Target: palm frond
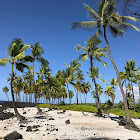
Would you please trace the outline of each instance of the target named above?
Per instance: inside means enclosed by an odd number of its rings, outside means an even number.
[[[33,56],[29,55],[25,56],[25,57],[21,59],[21,62],[25,63],[30,62],[34,62],[35,61]]]
[[[80,45],[77,45],[76,47],[76,51],[83,50],[81,51],[85,52],[88,50],[86,48]]]
[[[16,61],[20,60],[24,58],[25,54],[26,53],[23,52],[19,53],[19,54],[15,56],[15,61]]]
[[[97,22],[95,21],[87,21],[83,22],[78,22],[72,23],[72,29],[80,28],[85,29],[86,28],[87,29],[91,29],[95,27]]]
[[[104,67],[107,67],[107,63],[106,63],[103,61],[98,57],[96,57],[97,60],[102,63]]]
[[[29,46],[30,48],[30,45],[27,45],[27,44],[23,46],[19,51],[19,53],[26,51]]]
[[[4,58],[0,60],[0,65],[6,65],[10,60],[11,59],[5,58]]]
[[[100,20],[100,16],[90,7],[86,4],[84,4],[84,5],[86,9],[89,13],[92,18],[96,20]]]
[[[106,80],[99,78],[98,77],[99,80],[105,83],[106,83]]]
[[[135,26],[129,23],[121,23],[120,27],[121,25],[122,27],[127,29],[127,27],[130,28],[130,27],[136,29],[134,30],[140,31],[140,29],[139,29]]]
[[[131,16],[121,16],[122,19],[128,19],[132,20],[136,22],[139,22],[139,19]]]
[[[82,62],[88,59],[88,54],[84,55],[84,57],[82,59],[81,63],[84,63]],[[79,57],[80,57],[80,56],[79,55]]]
[[[109,29],[111,33],[114,37],[121,36],[125,35],[124,34],[124,31],[114,26],[110,25],[109,24]]]
[[[23,63],[16,63],[16,69],[22,72],[24,71],[24,68],[30,69],[31,68],[27,65]]]

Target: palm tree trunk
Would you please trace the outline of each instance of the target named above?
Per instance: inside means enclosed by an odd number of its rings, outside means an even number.
[[[118,70],[112,57],[111,51],[110,48],[106,35],[106,27],[104,27],[104,36],[108,49],[111,61],[114,68],[116,72],[117,76],[117,78],[121,92],[123,97],[125,110],[126,116],[126,122],[127,126],[130,126],[131,128],[131,126],[136,128],[138,130],[139,129],[134,123],[131,119],[128,109],[128,106],[124,91],[123,92],[123,88],[121,84],[121,80],[120,79]]]
[[[78,92],[77,90],[76,94],[77,106],[78,104]]]
[[[92,73],[93,65],[92,58],[92,54],[90,54],[90,60],[91,72],[93,79],[92,79],[94,82],[96,95],[97,97],[97,105],[98,109],[97,116],[100,117],[102,116],[102,112],[101,112],[99,98],[97,88],[95,78],[93,74]]]
[[[13,89],[13,64],[12,62],[12,67],[11,80],[10,84],[11,88],[12,102],[15,114],[18,120],[24,120],[25,118],[19,114],[19,113],[16,107],[15,102],[14,94]]]
[[[37,96],[35,88],[35,84],[34,75],[34,61],[33,63],[33,86],[34,94],[35,102],[37,107],[38,113],[42,112],[42,111],[39,107],[38,103],[37,102]]]
[[[139,81],[138,79],[138,83],[139,93],[139,104],[140,102],[140,90]]]
[[[133,102],[134,110],[135,112],[135,100],[134,93],[132,79],[131,82],[132,92],[133,98]]]

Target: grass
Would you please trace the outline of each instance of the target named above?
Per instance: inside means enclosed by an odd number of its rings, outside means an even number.
[[[127,116],[125,114],[125,110],[123,110],[119,108],[114,108],[116,109],[112,109],[108,110],[108,112],[116,115],[123,116]],[[129,111],[131,118],[137,117],[138,119],[140,117],[140,113],[136,112],[132,111],[134,110],[129,110]]]
[[[50,107],[50,105],[48,104],[40,104],[39,107],[42,108],[49,108],[51,109],[56,108],[60,110],[67,110],[78,111],[82,111],[87,112],[96,113],[98,109],[92,105],[86,104],[88,105],[54,105]],[[117,107],[113,109],[110,109],[106,112],[121,116],[126,116],[125,114],[125,110],[120,109],[120,108]],[[137,118],[140,117],[140,113],[134,112],[133,110],[129,110],[130,115],[132,118],[137,117]],[[102,111],[103,114],[104,112],[104,110],[100,110]]]

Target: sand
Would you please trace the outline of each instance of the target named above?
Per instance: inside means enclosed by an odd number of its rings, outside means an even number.
[[[125,129],[124,126],[120,126],[115,120],[111,120],[110,116],[111,117],[115,117],[117,115],[110,114],[105,118],[99,118],[95,116],[95,114],[86,112],[83,114],[82,112],[74,111],[67,111],[63,114],[58,114],[58,112],[63,112],[59,110],[54,110],[47,112],[48,108],[42,109],[45,114],[41,115],[37,115],[37,109],[32,107],[28,108],[30,107],[22,109],[23,108],[18,108],[19,112],[28,119],[28,123],[19,123],[19,122],[16,117],[11,118],[6,120],[0,121],[0,135],[1,139],[8,134],[15,130],[23,136],[23,140],[57,140],[55,139],[62,140],[68,139],[75,140],[73,139],[80,140],[84,140],[88,139],[88,140],[96,138],[107,138],[110,140],[115,139],[126,140],[131,139],[135,139],[140,140],[140,132],[138,132],[130,130]],[[28,126],[32,126],[35,125],[40,125],[36,128],[32,129],[34,131],[28,132],[26,131]],[[133,120],[140,129],[140,119],[133,119]],[[69,119],[70,120],[70,124],[65,124],[65,121]],[[13,109],[7,109],[7,111],[13,112]],[[21,124],[25,126],[26,127],[20,127]],[[24,115],[23,112],[27,112]],[[49,121],[50,118],[54,118],[50,120]]]

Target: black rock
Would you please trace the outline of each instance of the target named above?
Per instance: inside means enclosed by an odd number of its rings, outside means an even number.
[[[42,135],[45,136],[45,134]]]
[[[121,120],[118,122],[120,126],[125,126],[127,124],[123,121]]]
[[[32,127],[30,126],[28,126],[26,131],[29,132],[33,131],[32,130]]]
[[[22,135],[17,132],[18,131],[13,131],[13,132],[9,134],[4,137],[4,140],[10,140],[23,139]]]
[[[56,120],[53,118],[49,118],[49,120]]]
[[[26,114],[26,112],[23,112],[23,114]]]
[[[58,131],[58,129],[55,130]]]
[[[66,120],[65,122],[66,124],[70,124],[70,120]]]
[[[25,127],[27,126],[21,125],[18,127]]]
[[[0,120],[3,120],[8,119],[14,116],[14,114],[9,112],[5,112],[4,114],[4,112],[0,112]]]
[[[63,110],[63,112],[66,112],[66,110]]]
[[[34,131],[35,132],[40,130],[38,129],[36,129],[32,131]]]
[[[41,126],[39,125],[33,125],[32,129],[33,128],[39,128]]]

